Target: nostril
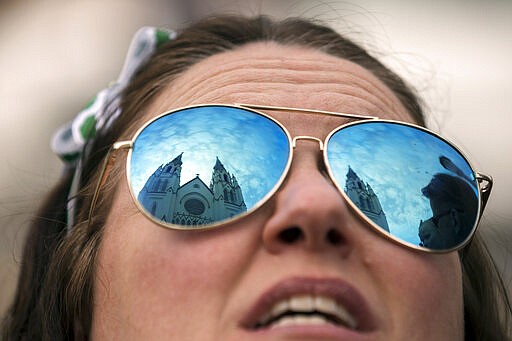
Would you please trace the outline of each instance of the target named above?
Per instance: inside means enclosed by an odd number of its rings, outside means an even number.
[[[337,230],[335,229],[330,229],[326,235],[326,240],[329,244],[336,245],[337,245],[343,242],[343,237],[341,233]]]
[[[291,227],[286,229],[285,229],[279,233],[279,239],[285,243],[290,244],[300,240],[303,239],[303,234],[302,230],[298,227]]]

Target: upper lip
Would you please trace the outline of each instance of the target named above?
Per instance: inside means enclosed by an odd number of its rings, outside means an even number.
[[[355,288],[345,281],[337,278],[322,278],[294,277],[279,282],[261,295],[253,304],[246,314],[242,318],[240,322],[241,326],[246,329],[256,329],[263,317],[271,310],[275,303],[285,299],[300,295],[308,295],[316,297],[326,297],[331,299],[344,308],[355,321],[355,325],[354,329],[361,332],[368,332],[373,330],[376,326],[376,322],[375,317],[368,304],[364,298]]]

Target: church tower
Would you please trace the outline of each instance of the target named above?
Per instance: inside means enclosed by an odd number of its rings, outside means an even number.
[[[151,214],[161,219],[166,220],[165,213],[169,208],[173,211],[174,197],[179,187],[182,162],[182,154],[181,154],[168,163],[159,167],[149,178],[143,188],[138,195],[138,199]]]
[[[346,177],[345,192],[353,203],[368,217],[379,226],[389,232],[389,229],[386,217],[378,198],[371,187],[368,183],[365,184],[353,170],[350,165]]]
[[[182,165],[182,153],[166,164],[158,167],[148,179],[138,195],[138,200],[141,204],[150,214],[159,219],[166,222],[181,225],[205,225],[226,219],[247,210],[243,197],[241,189],[235,176],[229,173],[218,158],[213,168],[210,186],[206,185],[198,175],[191,180],[184,184],[180,184],[180,180]]]
[[[216,213],[216,218],[226,218],[226,213],[228,217],[246,211],[246,207],[240,187],[235,176],[229,173],[221,162],[217,157],[216,162],[214,166],[210,185],[210,189],[213,193],[214,199],[214,209]]]

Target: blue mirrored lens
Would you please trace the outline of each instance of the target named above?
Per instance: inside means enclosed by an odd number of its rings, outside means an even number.
[[[397,123],[376,121],[359,123],[345,127],[333,134],[328,142],[327,157],[335,181],[359,211],[379,226],[381,230],[406,243],[435,250],[448,250],[459,246],[467,240],[475,228],[479,208],[478,189],[474,173],[466,160],[457,150],[437,136],[418,128]]]
[[[267,117],[244,109],[221,106],[204,106],[184,109],[158,118],[143,129],[134,142],[130,164],[130,184],[132,192],[146,213],[152,218],[165,224],[179,225],[183,228],[203,227],[241,215],[254,208],[272,192],[283,175],[289,159],[290,149],[288,137],[281,127]]]

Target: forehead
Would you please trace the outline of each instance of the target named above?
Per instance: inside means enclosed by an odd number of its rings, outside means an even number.
[[[152,103],[146,112],[148,118],[173,109],[194,104],[223,103],[244,103],[323,110],[355,114],[377,116],[381,118],[412,122],[412,118],[391,90],[369,71],[352,62],[323,53],[309,48],[297,46],[286,46],[270,42],[260,42],[246,45],[231,51],[224,52],[207,58],[194,65],[165,88]],[[300,121],[299,125],[309,126],[311,121],[319,118],[297,113],[267,113],[282,120]]]

